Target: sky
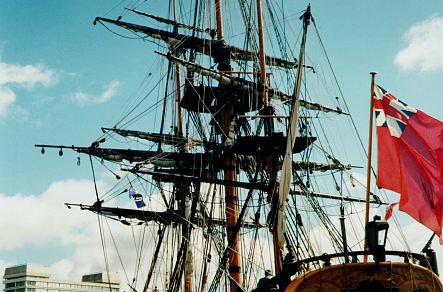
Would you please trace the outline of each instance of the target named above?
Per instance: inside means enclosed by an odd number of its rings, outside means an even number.
[[[100,0],[92,1],[0,0],[0,138],[0,227],[0,270],[7,266],[24,263],[48,264],[57,277],[74,279],[85,273],[103,270],[103,258],[97,233],[97,217],[73,209],[69,210],[62,204],[66,202],[91,203],[94,199],[91,171],[86,157],[82,157],[80,166],[77,165],[77,154],[70,152],[59,158],[58,149],[42,155],[34,144],[74,145],[87,146],[101,135],[100,127],[110,127],[118,120],[127,99],[138,94],[142,80],[156,69],[152,64],[149,45],[139,40],[124,39],[111,33],[101,26],[93,26],[95,16],[116,17],[129,1]],[[367,118],[370,78],[369,71],[378,71],[377,82],[405,102],[439,119],[443,119],[443,1],[392,0],[388,1],[310,0],[314,17],[338,80],[363,137],[367,137]],[[98,172],[97,177],[99,191],[110,187],[109,172]],[[288,13],[296,14],[306,8],[308,1],[290,1]],[[161,9],[159,1],[148,1],[151,14],[156,14]],[[415,248],[421,248],[431,232],[416,234],[420,240]],[[439,258],[443,263],[443,249],[435,239],[433,245]]]

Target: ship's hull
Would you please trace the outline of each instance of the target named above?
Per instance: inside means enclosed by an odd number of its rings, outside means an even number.
[[[288,286],[285,291],[316,291],[328,292],[361,291],[385,291],[408,292],[412,291],[429,292],[438,292],[443,291],[442,285],[437,276],[430,270],[418,265],[409,263],[389,262],[376,263],[372,262],[368,263],[353,263],[333,265],[316,270],[309,271],[293,280]]]

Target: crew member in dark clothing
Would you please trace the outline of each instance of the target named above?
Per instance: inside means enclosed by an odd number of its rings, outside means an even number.
[[[265,269],[265,277],[261,278],[258,282],[257,284],[257,288],[260,287],[264,286],[269,280],[273,276],[271,270],[267,269],[266,271]]]

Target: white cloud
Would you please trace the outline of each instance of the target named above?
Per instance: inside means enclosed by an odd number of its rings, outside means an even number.
[[[2,118],[6,116],[8,112],[8,111],[15,102],[16,100],[16,96],[14,92],[10,89],[6,87],[1,87],[0,85],[0,118]]]
[[[69,210],[62,204],[66,202],[78,202],[89,203],[94,201],[94,187],[91,180],[66,180],[52,183],[42,194],[34,195],[17,194],[8,196],[0,193],[0,225],[5,226],[8,231],[8,235],[3,237],[0,243],[0,252],[6,252],[12,254],[18,254],[25,249],[29,251],[36,249],[41,252],[49,247],[66,251],[60,258],[49,264],[53,278],[79,280],[83,274],[105,271],[105,262],[98,224],[97,216],[89,212],[73,208]],[[117,222],[101,218],[101,224],[106,247],[106,253],[110,271],[119,271],[122,289],[127,289],[127,283],[131,281],[139,264],[137,256],[141,257],[143,269],[148,268],[152,255],[157,229],[156,225],[133,225],[129,227]],[[358,205],[359,209],[349,206],[346,211],[348,215],[346,222],[348,230],[354,230],[358,235],[348,237],[348,241],[356,249],[361,248],[363,235],[362,220],[363,206]],[[406,226],[402,231],[406,237],[413,240],[410,247],[416,252],[421,249],[431,233],[414,223]],[[315,246],[321,251],[333,252],[325,239],[325,232],[323,228],[315,227],[307,232],[317,239]],[[394,222],[390,219],[390,226],[391,241],[404,250],[403,245],[397,243],[403,239],[398,234]],[[16,262],[6,262],[0,260],[0,269],[12,265],[26,263],[26,261]],[[102,181],[97,181],[99,193],[110,188]],[[143,286],[143,279],[146,279],[146,270],[142,270],[139,275],[140,283],[136,286]],[[159,254],[159,261],[166,266],[167,254]],[[197,251],[194,255],[196,263],[202,263],[201,253]],[[194,244],[200,245],[203,240],[200,234],[194,237]],[[134,204],[125,193],[123,203]],[[258,246],[266,249],[267,243],[263,239]],[[269,263],[268,254],[262,254],[263,261]],[[218,261],[214,260],[210,263],[213,272]],[[439,263],[443,260],[441,253],[437,249]],[[163,280],[157,270],[158,284]],[[262,229],[261,234],[265,236],[268,232]],[[31,260],[27,263],[43,264]],[[153,203],[159,198],[153,195]],[[146,197],[147,205],[150,200]],[[337,218],[333,223],[338,224]],[[48,250],[48,255],[53,252]],[[394,213],[398,215],[398,209]],[[304,222],[309,225],[309,221]]]
[[[69,98],[72,102],[76,103],[82,106],[84,106],[96,104],[102,104],[107,102],[108,101],[117,94],[118,89],[120,85],[120,83],[118,80],[114,80],[110,82],[110,83],[101,94],[97,95],[93,95],[82,92],[84,91],[79,91],[71,95]]]
[[[98,224],[97,216],[90,212],[74,207],[68,209],[64,206],[64,202],[77,202],[89,204],[95,200],[93,181],[87,180],[66,180],[52,183],[42,194],[35,195],[23,194],[10,195],[0,194],[0,225],[6,228],[7,234],[0,242],[0,253],[13,254],[19,254],[24,250],[32,256],[34,250],[40,253],[45,252],[54,256],[51,248],[55,249],[61,257],[54,262],[49,264],[53,278],[79,280],[83,274],[101,272],[106,270],[100,230]],[[122,287],[126,287],[127,280],[124,272],[130,273],[128,277],[132,280],[133,274],[132,268],[136,262],[139,253],[135,252],[134,233],[146,233],[145,241],[152,240],[158,229],[147,225],[129,227],[120,223],[100,217],[101,227],[105,241],[107,260],[111,272],[119,272],[122,283]],[[26,259],[21,258],[18,262],[10,262],[0,261],[0,269],[3,270],[7,266],[26,263],[43,264],[32,258]],[[98,181],[97,185],[99,193],[110,188],[102,181]],[[123,207],[128,207],[134,204],[125,193],[123,203]],[[152,255],[149,251],[155,246],[144,243],[143,247],[144,251]],[[118,245],[118,254],[114,243],[114,239]],[[119,262],[121,257],[123,263]]]
[[[11,84],[17,84],[25,87],[30,88],[38,84],[41,84],[46,87],[49,87],[55,84],[57,80],[55,73],[52,69],[47,68],[43,65],[21,65],[11,64],[0,62],[0,86]]]
[[[90,194],[93,189],[93,184],[89,181],[79,181],[70,180],[53,183],[42,195],[27,195],[19,194],[12,196],[0,195],[0,212],[2,215],[0,218],[0,225],[5,226],[15,226],[9,230],[9,235],[0,242],[0,250],[12,250],[20,248],[26,245],[31,245],[42,246],[46,244],[51,243],[55,240],[68,244],[84,239],[86,237],[77,238],[78,234],[73,231],[86,224],[87,219],[76,212],[68,212],[63,204],[73,198],[81,200],[92,200],[90,195],[87,199],[85,194]]]
[[[406,71],[416,69],[418,68],[421,72],[429,72],[438,70],[443,68],[443,18],[441,17],[433,16],[419,23],[414,24],[405,35],[405,38],[407,42],[407,47],[398,53],[395,58],[395,62],[402,70]]]
[[[12,109],[16,101],[16,94],[11,88],[13,86],[24,87],[29,89],[39,84],[43,85],[45,87],[49,87],[53,85],[57,82],[57,77],[54,70],[48,68],[43,65],[23,65],[11,64],[0,62],[0,118],[6,117],[11,109]]]

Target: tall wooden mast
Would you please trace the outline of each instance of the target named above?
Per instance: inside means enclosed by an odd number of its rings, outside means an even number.
[[[175,187],[176,197],[181,205],[182,215],[186,222],[181,226],[182,244],[183,250],[182,259],[177,262],[183,264],[183,271],[184,281],[183,283],[185,292],[193,292],[193,256],[190,246],[192,226],[188,223],[192,221],[191,194],[191,187],[189,182],[176,182]],[[180,69],[180,64],[176,62],[175,67],[176,94],[177,116],[177,129],[175,134],[179,137],[183,137],[183,118],[180,104],[182,99]],[[177,24],[177,1],[173,0],[173,19]],[[185,144],[184,146],[177,150],[181,153],[188,153],[187,148]],[[178,26],[174,24],[174,33],[178,34]],[[179,57],[179,52],[178,51],[174,52],[175,57]],[[180,168],[176,170],[180,173]]]
[[[263,25],[262,0],[256,0],[257,12],[258,35],[259,39],[259,53],[260,75],[260,81],[263,86],[262,99],[263,107],[261,111],[266,117],[264,119],[265,131],[265,135],[269,137],[273,134],[273,110],[269,103],[268,95],[266,90],[267,86],[266,64],[265,59],[265,53],[264,38]],[[282,265],[281,256],[281,248],[279,243],[277,234],[278,232],[278,224],[273,223],[272,221],[273,245],[275,274],[281,272]],[[264,163],[266,163],[269,174],[269,180],[271,185],[275,185],[277,177],[277,157],[272,153],[268,153]],[[269,193],[269,197],[271,205],[275,204],[277,201],[277,188],[273,188]]]
[[[183,135],[183,122],[182,111],[180,105],[182,97],[181,86],[180,68],[180,64],[176,62],[175,67],[176,65],[176,73],[175,71],[176,79],[176,89],[177,111],[177,134],[181,136]],[[177,0],[173,0],[173,10],[174,21],[177,22],[176,1]],[[176,24],[174,27],[174,32],[178,34],[178,28]],[[176,53],[176,57],[179,57],[177,51]]]
[[[298,131],[298,124],[302,78],[305,55],[305,48],[308,28],[311,18],[311,11],[309,4],[302,17],[303,21],[303,33],[300,48],[297,71],[290,118],[290,124],[287,133],[287,141],[286,150],[283,161],[281,172],[279,187],[278,201],[276,218],[274,220],[274,250],[283,250],[287,243],[285,237],[286,228],[285,217],[285,210],[286,200],[288,196],[292,177],[292,161],[293,149]],[[275,263],[277,272],[282,270],[282,261],[277,254]]]
[[[269,104],[268,97],[266,89],[267,81],[266,71],[265,54],[264,40],[263,25],[262,9],[261,0],[256,0],[257,10],[258,27],[259,45],[259,50],[260,72],[260,76],[261,80],[260,80],[264,87],[263,86],[264,89],[262,93],[262,97],[263,107],[265,107],[266,108]]]
[[[225,198],[226,208],[225,212],[226,216],[226,224],[228,240],[233,242],[229,255],[228,263],[229,267],[230,283],[230,290],[233,292],[237,290],[237,285],[241,283],[241,268],[240,245],[240,236],[238,232],[233,231],[238,218],[238,202],[237,187],[225,186]],[[218,100],[218,107],[223,108],[219,120],[220,126],[222,131],[221,135],[226,138],[228,134],[230,125],[233,118],[233,104],[222,104],[223,100]],[[237,181],[237,169],[236,162],[232,154],[226,154],[223,162],[224,174],[224,179],[230,181]],[[217,39],[222,42],[224,38],[223,32],[222,13],[222,4],[221,0],[215,0],[215,7],[217,31]],[[219,61],[218,70],[228,72],[232,71],[230,64],[230,59]]]

